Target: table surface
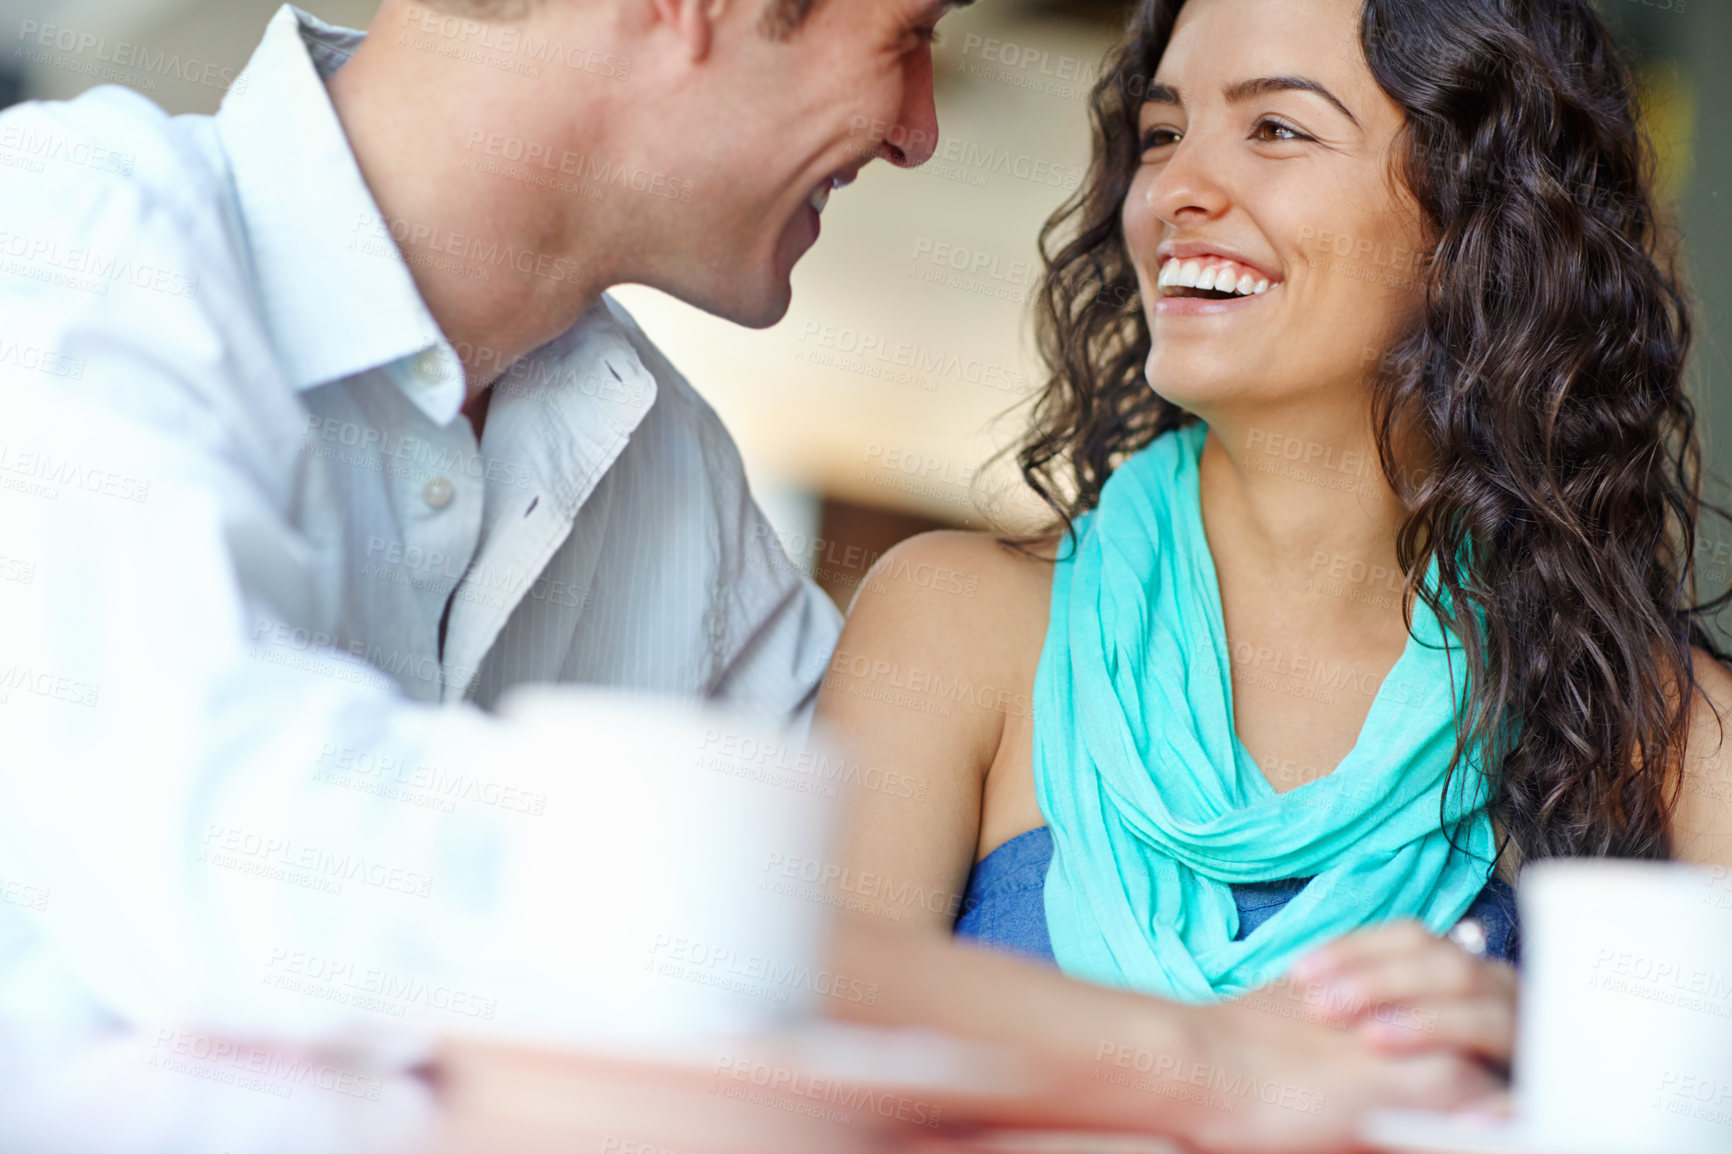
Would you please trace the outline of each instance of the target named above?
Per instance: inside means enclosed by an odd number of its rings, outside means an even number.
[[[382,1067],[329,1052],[295,1052],[164,1030],[155,1036],[116,1033],[47,1054],[0,1035],[0,1154],[489,1154],[1033,1154],[1181,1154],[1177,1145],[1150,1138],[1044,1132],[967,1132],[955,1124],[1016,1096],[1017,1074],[1002,1058],[943,1039],[878,1039],[874,1062],[851,1062],[849,1046],[814,1046],[810,1038],[756,1038],[688,1047],[678,1059],[522,1048],[474,1039],[448,1039],[415,1053],[425,1062]]]
[[[561,1154],[588,1149],[606,1154],[853,1154],[857,1151],[909,1154],[1179,1154],[1174,1145],[1154,1139],[1043,1133],[961,1135],[946,1124],[995,1095],[979,1090],[804,1075],[773,1047],[750,1059],[717,1067],[662,1067],[594,1058],[467,1045],[444,1056],[441,1091],[446,1113],[431,1154]]]

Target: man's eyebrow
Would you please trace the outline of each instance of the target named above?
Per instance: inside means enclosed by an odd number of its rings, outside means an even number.
[[[1258,78],[1239,82],[1225,87],[1223,93],[1228,103],[1236,103],[1259,96],[1281,91],[1299,91],[1308,92],[1321,96],[1346,116],[1358,128],[1361,123],[1343,103],[1321,84],[1305,78],[1283,76]]]

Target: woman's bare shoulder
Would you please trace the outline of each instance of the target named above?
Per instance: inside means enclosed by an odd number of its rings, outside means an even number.
[[[1694,695],[1690,711],[1681,788],[1673,822],[1675,855],[1683,861],[1732,868],[1732,746],[1725,731],[1732,726],[1732,672],[1701,648],[1693,649],[1695,677],[1700,691]]]
[[[891,629],[922,649],[966,646],[970,652],[1002,658],[1032,637],[1043,637],[1051,591],[1053,561],[1063,540],[1057,534],[1028,539],[1011,539],[978,532],[946,531],[925,534],[902,542],[881,557],[867,576],[850,610],[850,628]]]
[[[972,849],[980,808],[980,789],[1005,733],[1005,720],[1022,713],[1046,635],[1054,542],[1034,542],[1022,550],[987,534],[940,532],[904,541],[877,560],[857,593],[818,699],[818,718],[867,760],[894,765],[927,780],[956,806],[956,851],[962,860]]]
[[[863,734],[894,726],[906,736],[918,730],[925,745],[946,747],[954,760],[982,774],[997,749],[1007,711],[999,696],[1020,693],[1031,680],[1045,639],[1055,541],[1036,541],[1021,549],[988,534],[941,531],[910,539],[887,552],[873,567],[856,596],[826,677],[818,708],[824,719]]]

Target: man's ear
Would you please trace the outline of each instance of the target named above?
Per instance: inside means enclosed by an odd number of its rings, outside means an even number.
[[[648,0],[655,19],[673,31],[686,46],[692,61],[700,61],[709,56],[716,26],[726,14],[730,5],[751,0]]]

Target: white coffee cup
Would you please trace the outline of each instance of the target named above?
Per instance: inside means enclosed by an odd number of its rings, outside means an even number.
[[[567,1045],[605,1044],[617,1050],[643,1042],[653,1053],[701,1036],[753,1034],[808,1023],[828,1001],[872,999],[876,990],[858,976],[836,972],[827,955],[836,901],[822,882],[838,871],[840,819],[861,769],[828,745],[713,709],[642,696],[538,687],[514,690],[498,711],[516,727],[516,760],[558,767],[545,818],[521,823],[561,830],[555,838],[532,831],[494,882],[492,899],[510,924],[527,928],[519,940],[520,957],[493,957],[488,988],[503,986],[495,1020],[479,1031]],[[546,988],[549,966],[557,966],[559,989]]]
[[[1385,1109],[1368,1114],[1361,1134],[1378,1149],[1455,1154],[1727,1154],[1732,1151],[1732,871],[1671,864],[1594,859],[1557,859],[1534,864],[1523,871],[1518,886],[1522,944],[1522,976],[1514,1076],[1514,1118]]]
[[[1724,1154],[1732,1149],[1732,875],[1673,864],[1602,860],[1555,860],[1535,864],[1521,873],[1519,893],[1523,943],[1523,975],[1514,1081],[1520,1128],[1541,1147],[1580,1154]]]

